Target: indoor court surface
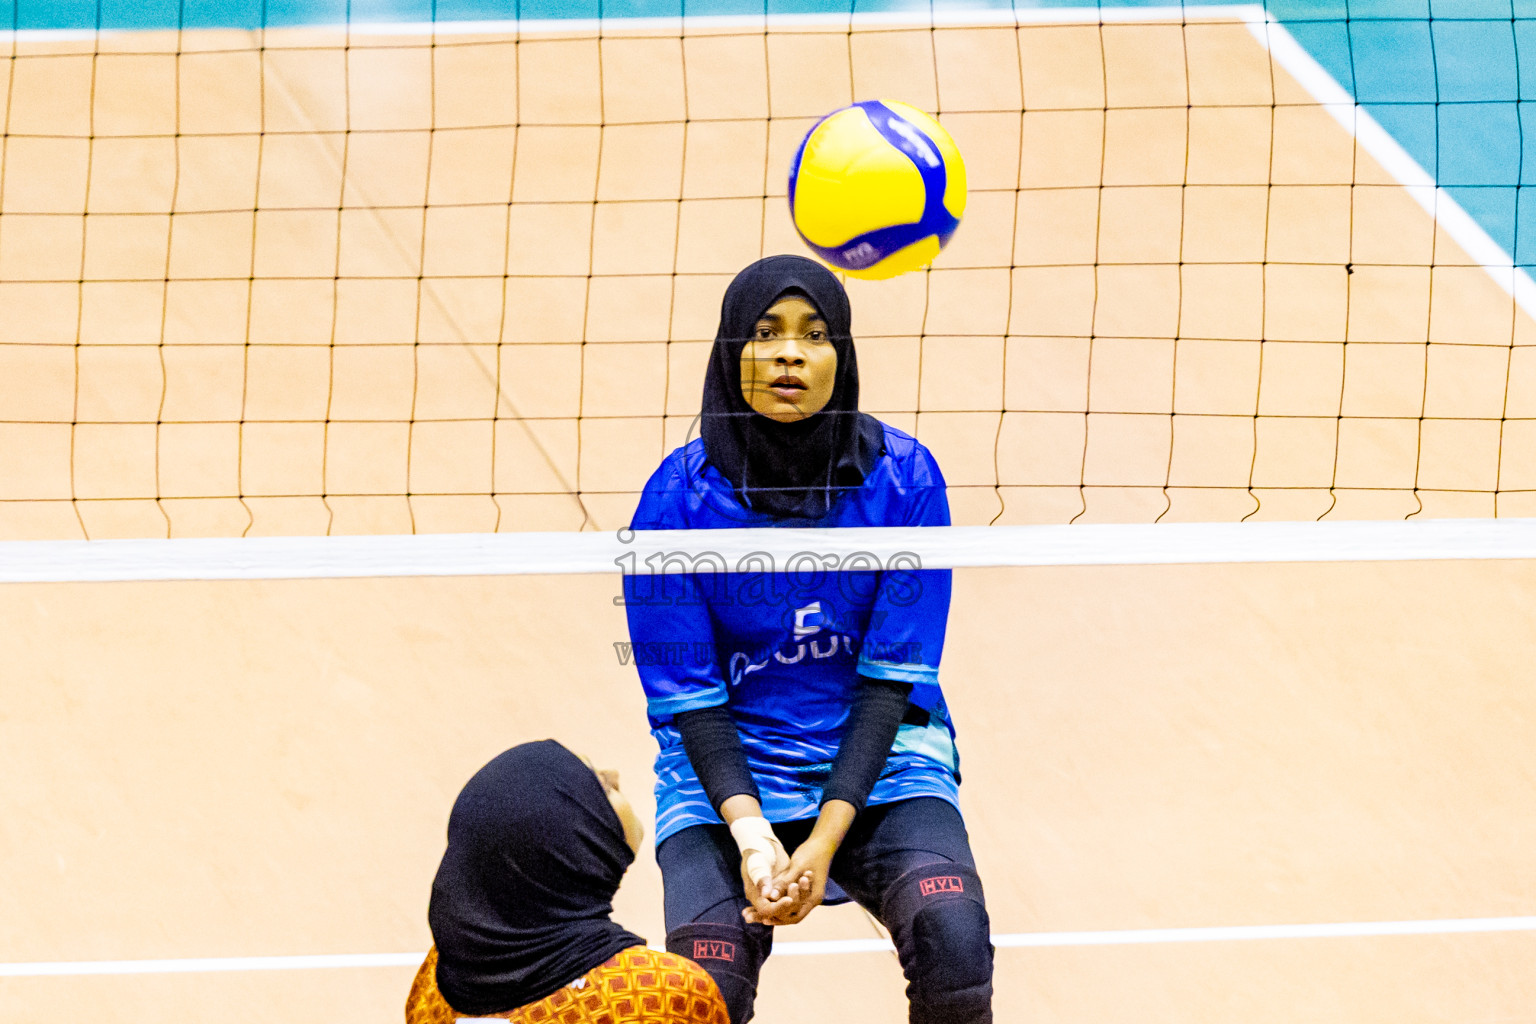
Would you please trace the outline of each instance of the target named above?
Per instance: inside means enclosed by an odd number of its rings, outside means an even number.
[[[618,530],[661,457],[696,434],[701,381],[724,285],[760,254],[803,251],[785,210],[789,154],[818,116],[856,99],[890,96],[937,113],[966,156],[971,192],[965,223],[931,270],[884,282],[849,281],[866,410],[920,437],[942,465],[957,526],[1536,516],[1536,286],[1512,264],[1519,207],[1504,228],[1472,181],[1454,195],[1387,109],[1374,120],[1325,61],[1260,6],[863,9],[807,4],[791,13],[589,20],[488,14],[361,23],[217,28],[188,17],[100,33],[66,17],[10,33],[0,174],[0,542],[0,565],[25,542]],[[962,796],[997,938],[997,1021],[1037,1024],[1495,1024],[1529,1019],[1536,1002],[1536,694],[1525,683],[1536,637],[1536,561],[1509,560],[960,568],[943,667],[963,760]],[[475,769],[509,745],[552,735],[614,769],[649,824],[653,753],[614,574],[0,584],[0,1022],[344,1024],[397,1020],[428,935],[425,906],[452,799]],[[873,1024],[906,1020],[901,971],[862,912],[839,906],[779,933],[755,1019]],[[616,919],[662,941],[660,876],[647,848],[620,891]],[[1477,55],[1440,50],[1444,75],[1465,74]],[[1489,23],[1519,7],[1466,2]]]

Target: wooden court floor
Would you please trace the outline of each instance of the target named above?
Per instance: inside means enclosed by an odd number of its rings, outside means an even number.
[[[1525,684],[1536,624],[1529,563],[960,570],[944,670],[962,744],[962,796],[997,933],[1490,917],[1528,914],[1536,895],[1528,854],[1536,835],[1536,698]],[[476,767],[509,744],[552,735],[614,767],[648,819],[652,746],[633,669],[619,665],[611,642],[627,638],[615,580],[596,577],[15,586],[0,589],[0,635],[8,652],[0,747],[5,806],[0,962],[402,952],[427,948],[426,901],[453,796]],[[1536,994],[1536,934],[1520,933],[998,950],[998,1021],[1373,1023],[1522,1020]],[[0,979],[0,1017],[10,1022],[179,1020],[332,1024],[399,1019],[410,969]],[[901,975],[890,953],[775,957],[765,969],[761,1020],[904,1020]],[[660,942],[660,879],[647,850],[620,890],[617,918]],[[823,909],[780,941],[873,937],[872,925],[848,907]]]
[[[1494,514],[1528,514],[1536,443],[1515,420],[1536,410],[1530,319],[1239,23],[539,38],[210,34],[21,44],[11,70],[0,230],[0,537],[7,539],[615,528],[661,455],[688,435],[721,288],[760,253],[793,250],[777,169],[813,117],[855,96],[893,94],[943,113],[971,166],[972,213],[934,272],[883,285],[851,284],[868,409],[922,437],[942,461],[957,522],[1355,517]],[[1527,563],[961,570],[944,671],[961,735],[963,796],[997,932],[1010,933],[1510,916],[1532,913],[1536,699],[1523,684],[1536,618]],[[613,766],[646,808],[651,753],[637,680],[611,648],[625,637],[616,578],[506,578],[0,586],[0,963],[424,951],[426,897],[453,794],[478,765],[513,742],[553,735]],[[1536,934],[1517,933],[999,950],[999,1022],[1510,1022],[1536,1004]],[[399,1019],[411,968],[0,979],[0,1021],[332,1023]],[[766,969],[759,1020],[903,1020],[900,973],[889,953],[776,957]],[[619,919],[660,941],[660,878],[646,857],[620,891]],[[871,937],[863,916],[843,907],[819,912],[783,941]]]

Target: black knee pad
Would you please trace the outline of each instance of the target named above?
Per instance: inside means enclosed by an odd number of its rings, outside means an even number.
[[[757,981],[761,967],[771,949],[772,929],[759,925],[695,922],[672,929],[667,935],[666,947],[668,951],[691,959],[705,969],[715,981],[727,1006],[732,1024],[744,1024],[752,1018]]]
[[[989,921],[980,879],[972,869],[951,861],[922,866],[899,877],[882,898],[882,919],[893,935],[908,983],[911,1024],[990,1024],[993,958]]]

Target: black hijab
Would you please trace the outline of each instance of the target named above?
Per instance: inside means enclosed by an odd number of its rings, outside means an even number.
[[[778,518],[816,519],[826,514],[842,491],[859,487],[884,450],[884,432],[880,421],[858,411],[859,377],[851,330],[851,311],[846,293],[835,275],[819,264],[802,256],[782,255],[761,259],[738,274],[724,293],[719,327],[705,377],[701,433],[707,458],[730,482],[744,505]],[[789,294],[805,297],[822,316],[838,358],[831,397],[821,412],[794,423],[779,423],[752,410],[740,387],[740,361],[758,321],[775,302]]]
[[[496,757],[470,779],[456,800],[449,819],[448,846],[433,884],[428,918],[438,953],[437,982],[450,1007],[463,1014],[496,1014],[543,999],[624,949],[645,942],[610,920],[612,898],[634,855],[625,843],[622,825],[594,771],[554,739],[515,746]]]

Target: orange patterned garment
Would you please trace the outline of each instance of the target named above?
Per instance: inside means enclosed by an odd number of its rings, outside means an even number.
[[[726,1007],[712,978],[692,961],[674,954],[637,946],[625,949],[572,984],[535,1003],[482,1018],[470,1018],[453,1010],[439,992],[436,982],[437,951],[432,949],[415,977],[406,1006],[406,1024],[453,1024],[460,1019],[504,1019],[519,1024],[730,1024]]]

